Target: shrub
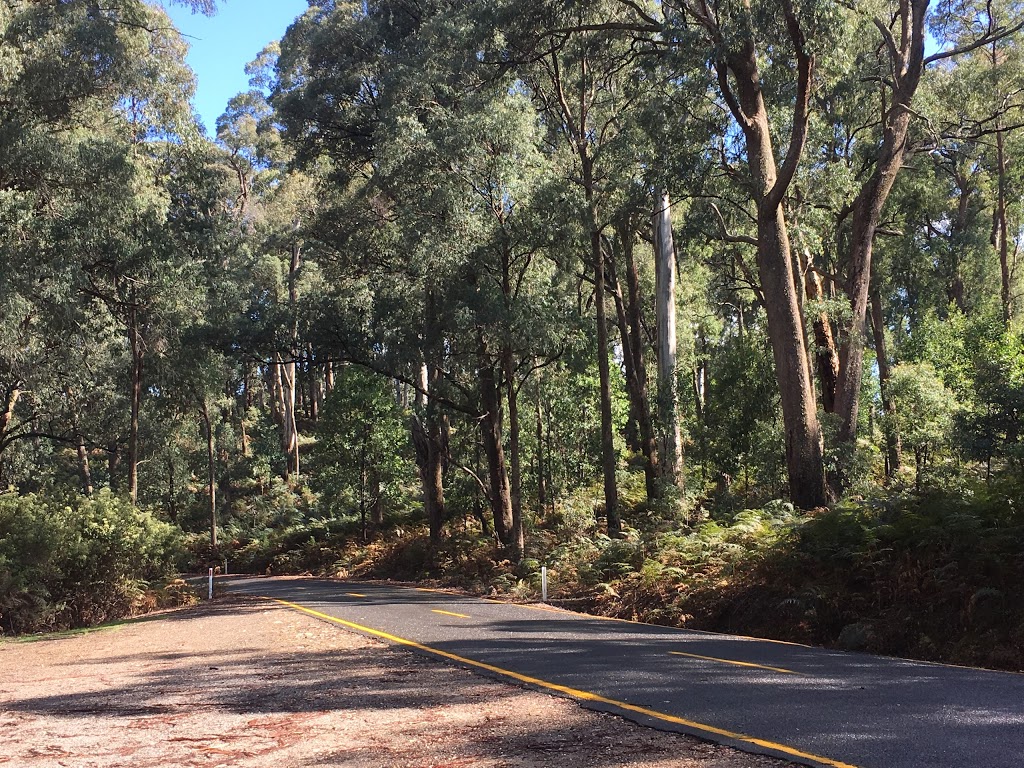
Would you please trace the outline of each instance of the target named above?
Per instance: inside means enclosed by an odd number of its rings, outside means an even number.
[[[161,582],[172,574],[174,561],[181,551],[177,529],[127,501],[104,491],[90,498],[59,499],[33,495],[0,497],[0,632],[16,633],[87,626],[130,615],[144,604],[143,597],[151,582]]]

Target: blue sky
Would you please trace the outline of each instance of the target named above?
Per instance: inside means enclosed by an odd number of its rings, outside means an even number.
[[[267,43],[281,38],[291,22],[308,7],[306,0],[220,0],[217,14],[209,18],[191,13],[188,9],[174,5],[167,7],[168,13],[191,47],[187,61],[197,76],[196,108],[212,136],[215,131],[215,120],[223,113],[228,100],[241,91],[248,89],[248,77],[244,71],[245,65],[254,58]]]

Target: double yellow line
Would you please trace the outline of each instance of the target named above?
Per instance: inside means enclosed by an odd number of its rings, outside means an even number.
[[[447,652],[381,631],[332,616],[281,599],[263,598],[312,616],[379,638],[468,666],[477,668],[530,685],[565,695],[579,700],[597,703],[683,727],[697,732],[752,745],[800,760],[805,760],[834,768],[857,768],[857,766],[799,750],[789,746],[716,727],[606,697],[590,692],[561,685]]]

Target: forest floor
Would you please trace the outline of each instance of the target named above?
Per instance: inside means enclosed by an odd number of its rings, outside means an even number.
[[[639,726],[617,717],[588,711],[574,702],[494,680],[339,629],[310,617],[250,598],[233,596],[94,632],[34,640],[0,641],[0,730],[4,735],[0,765],[34,768],[85,768],[189,766],[199,768],[288,768],[302,766],[349,766],[353,768],[744,768],[784,768],[790,764]]]

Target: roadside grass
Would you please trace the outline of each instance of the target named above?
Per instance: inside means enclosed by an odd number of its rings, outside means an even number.
[[[0,636],[0,644],[6,643],[13,644],[26,644],[65,639],[98,633],[115,631],[131,625],[160,620],[165,617],[168,611],[177,609],[163,609],[150,614],[107,622],[96,626],[37,633],[15,636]]]

